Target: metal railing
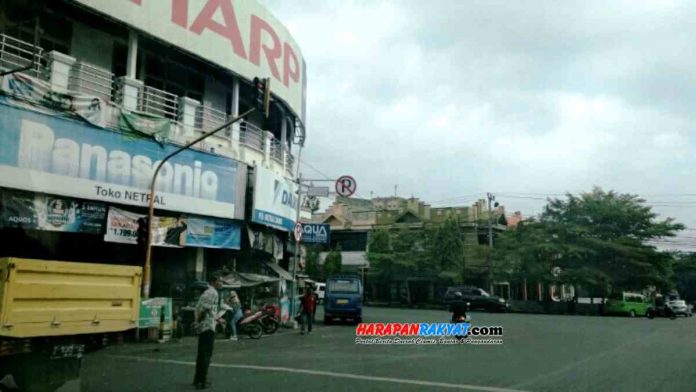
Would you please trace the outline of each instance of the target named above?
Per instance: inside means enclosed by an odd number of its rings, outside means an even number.
[[[246,121],[243,121],[240,125],[240,143],[260,151],[264,151],[263,144],[264,139],[263,132],[260,128],[253,124]]]
[[[293,155],[288,152],[287,157],[287,168],[292,171],[294,167],[295,161],[295,159]]]
[[[111,99],[113,84],[113,73],[107,70],[82,61],[76,61],[71,68],[69,78],[69,90],[97,96],[107,101]]]
[[[34,66],[25,72],[30,75],[41,78],[46,78],[46,71],[45,73],[46,64],[45,51],[40,47],[5,34],[0,34],[0,67],[7,69],[15,69],[30,66],[32,63],[32,58],[34,58]]]
[[[169,92],[149,86],[144,86],[142,90],[140,102],[140,110],[149,113],[159,116],[168,118],[173,120],[177,119],[179,106],[178,101],[178,96]]]
[[[196,112],[194,126],[197,130],[206,131],[211,130],[219,127],[223,125],[228,121],[228,117],[226,113],[206,105],[201,105],[196,108]],[[228,134],[229,130],[224,132],[227,137],[232,136]]]
[[[271,158],[275,160],[282,165],[283,163],[283,154],[282,145],[280,141],[275,138],[271,140]]]

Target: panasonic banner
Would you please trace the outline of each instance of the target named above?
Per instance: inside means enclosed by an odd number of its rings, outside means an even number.
[[[154,168],[162,158],[176,149],[173,145],[161,145],[147,138],[128,138],[117,132],[101,130],[81,122],[0,104],[0,186],[136,206],[147,206],[149,201],[149,187]],[[160,209],[219,217],[243,219],[244,194],[246,183],[246,165],[231,159],[198,151],[187,150],[165,163],[158,175],[155,200],[155,206]]]
[[[296,192],[297,188],[296,183],[289,179],[276,174],[270,170],[257,166],[255,170],[254,205],[252,221],[285,231],[292,231],[295,225],[296,209],[298,200]]]

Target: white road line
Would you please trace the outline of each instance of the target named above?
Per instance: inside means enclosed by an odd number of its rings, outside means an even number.
[[[492,392],[527,392],[522,390],[495,387],[437,382],[420,380],[385,377],[371,376],[357,374],[333,372],[316,370],[271,366],[248,365],[238,364],[225,364],[211,363],[210,367],[269,371],[304,374],[340,378],[355,379],[369,381],[384,382],[435,387],[448,388],[462,390]],[[162,363],[191,366],[195,366],[195,362],[152,358],[123,355],[108,355],[109,357],[134,361]]]

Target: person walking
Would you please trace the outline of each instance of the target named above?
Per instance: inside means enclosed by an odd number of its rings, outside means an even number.
[[[207,375],[210,362],[213,352],[215,336],[215,328],[218,321],[217,317],[219,296],[218,291],[223,285],[220,273],[213,273],[210,277],[208,286],[199,299],[195,311],[195,321],[198,328],[198,348],[194,381],[194,386],[198,389],[204,389],[209,387],[210,383],[207,379]]]
[[[239,297],[235,291],[231,289],[230,294],[227,298],[226,303],[229,309],[225,314],[226,319],[228,327],[226,330],[227,334],[226,338],[230,340],[234,341],[238,340],[236,327],[236,323],[243,317],[242,306]]]
[[[316,298],[313,292],[310,287],[306,287],[304,295],[301,299],[301,303],[302,307],[300,318],[301,326],[301,334],[304,335],[305,333],[305,323],[307,326],[307,335],[312,331],[313,318],[314,310],[316,306]]]

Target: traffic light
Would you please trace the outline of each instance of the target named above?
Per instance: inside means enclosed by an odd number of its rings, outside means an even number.
[[[270,78],[260,78],[256,77],[253,81],[254,86],[253,87],[254,95],[253,102],[257,110],[261,111],[265,117],[269,117],[270,90]]]
[[[137,240],[137,244],[141,246],[146,246],[148,239],[148,231],[149,229],[148,220],[145,216],[138,219]]]

